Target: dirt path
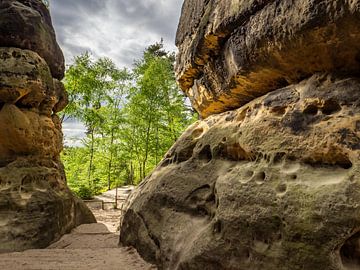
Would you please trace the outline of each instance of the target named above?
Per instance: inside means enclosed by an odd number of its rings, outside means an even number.
[[[104,224],[110,232],[114,233],[118,233],[119,232],[120,218],[121,214],[121,210],[115,209],[104,210],[98,209],[91,209],[91,210],[94,214],[98,222]]]
[[[117,210],[93,210],[98,222],[104,222],[95,224],[83,225],[75,229],[69,234],[62,237],[61,240],[51,245],[49,248],[41,250],[29,250],[24,252],[14,253],[0,254],[0,269],[3,270],[97,270],[136,270],[157,269],[147,263],[137,254],[136,250],[129,248],[118,247],[118,243],[119,237],[117,232],[121,212]]]

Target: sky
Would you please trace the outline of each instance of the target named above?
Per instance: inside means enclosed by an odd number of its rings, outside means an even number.
[[[74,57],[86,51],[90,51],[95,58],[102,57],[109,57],[120,67],[131,67],[135,59],[140,58],[143,52],[146,47],[159,41],[163,38],[165,47],[169,51],[176,51],[175,42],[175,36],[183,0],[50,0],[50,11],[58,42],[63,51],[67,65],[71,64]],[[84,135],[84,127],[80,122],[70,121],[63,124],[63,129],[66,145],[80,145],[80,140]]]

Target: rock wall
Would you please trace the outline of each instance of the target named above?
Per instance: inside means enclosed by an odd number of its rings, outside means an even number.
[[[268,92],[297,82],[317,72],[330,72],[334,70],[347,74],[358,75],[360,66],[359,62],[360,48],[360,1],[356,0],[271,0],[208,0],[185,0],[176,40],[179,51],[176,69],[180,86],[190,98],[194,107],[203,117],[237,108]]]
[[[62,110],[67,104],[67,96],[63,84],[59,81],[64,75],[64,57],[57,43],[51,21],[49,12],[40,0],[3,0],[0,4],[0,184],[0,252],[15,251],[31,248],[44,248],[77,225],[84,223],[96,222],[92,214],[80,200],[76,198],[67,187],[64,169],[59,156],[62,149],[62,139],[61,122],[56,113]]]
[[[249,103],[239,109],[211,116],[189,127],[150,176],[143,181],[127,203],[127,210],[122,222],[120,239],[123,244],[134,246],[145,259],[158,265],[160,269],[209,269],[294,270],[298,269],[321,270],[359,269],[360,229],[360,80],[356,78],[345,78],[334,75],[315,75],[310,78],[294,85],[274,91]]]
[[[121,225],[120,243],[134,246],[145,259],[158,265],[159,269],[298,270],[349,270],[360,269],[360,71],[360,0],[284,0],[274,1],[252,0],[184,0],[176,41],[179,48],[176,70],[180,85],[204,120],[200,120],[187,129],[150,176],[143,181],[127,202]]]

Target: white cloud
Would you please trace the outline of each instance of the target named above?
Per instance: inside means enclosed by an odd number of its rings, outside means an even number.
[[[82,146],[82,139],[84,139],[86,135],[85,134],[86,129],[84,125],[80,122],[75,120],[68,120],[63,123],[64,143],[65,146]]]
[[[135,59],[139,58],[146,47],[158,41],[163,37],[166,50],[176,51],[174,43],[176,30],[183,0],[75,0],[60,0],[51,2],[51,10],[54,27],[57,33],[58,41],[64,52],[65,57],[68,64],[72,62],[73,57],[85,51],[89,51],[93,53],[95,57],[108,57],[112,59],[121,67],[131,65]]]
[[[110,57],[120,67],[129,67],[133,64],[134,60],[140,58],[146,47],[159,41],[163,37],[165,48],[170,51],[175,51],[175,36],[179,17],[183,0],[52,0],[50,3],[51,12],[53,23],[57,36],[58,42],[63,51],[67,64],[71,64],[73,57],[87,51],[91,52],[96,57]],[[81,146],[81,140],[85,137],[85,127],[79,122],[70,121],[63,124],[63,128],[65,145],[72,146]]]

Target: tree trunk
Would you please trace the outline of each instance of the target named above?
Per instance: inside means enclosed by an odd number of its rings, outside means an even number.
[[[130,180],[129,182],[132,186],[134,183],[134,170],[133,163],[131,160],[130,165]]]
[[[110,150],[110,157],[108,165],[108,190],[111,190],[111,175],[112,165],[113,155],[113,151],[112,147],[113,149],[114,137],[114,130],[112,129],[111,133]]]
[[[141,177],[141,180],[145,178],[146,176],[146,165],[148,157],[149,151],[149,149],[150,133],[151,129],[152,119],[150,118],[147,129],[146,133],[145,156],[142,163],[142,167],[143,167],[142,171],[143,173]]]
[[[88,174],[88,181],[91,187],[94,188],[94,184],[91,178],[92,172],[93,163],[94,153],[94,128],[91,128],[91,138],[90,155],[90,160]]]
[[[156,145],[155,154],[156,166],[158,163],[158,158],[159,142],[159,129],[157,126],[156,131]]]
[[[139,162],[139,177],[141,182],[142,178],[142,174],[143,176],[142,169],[142,165],[140,161]]]

